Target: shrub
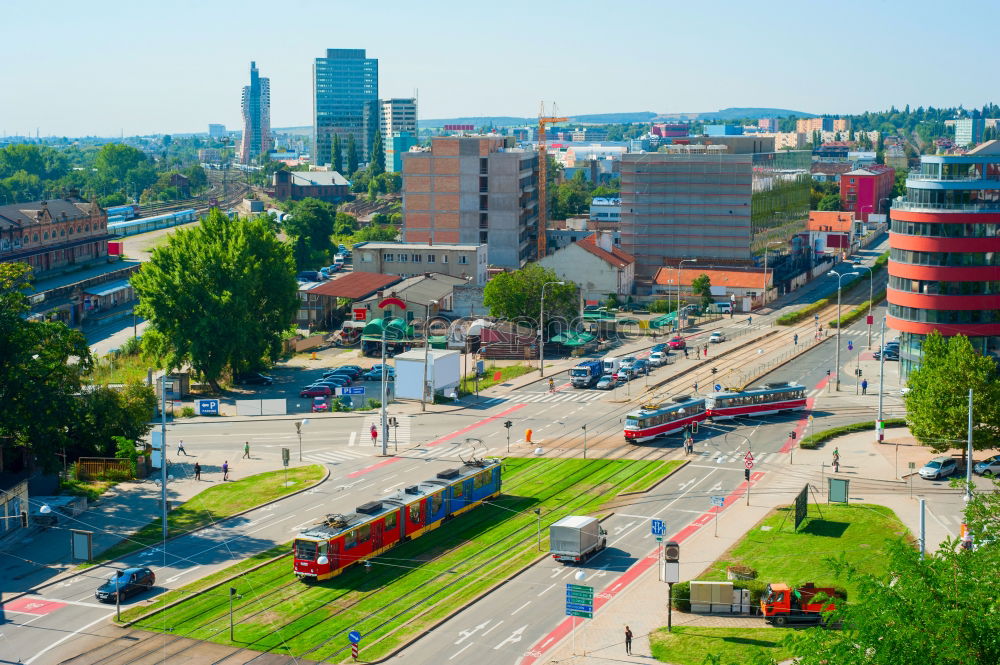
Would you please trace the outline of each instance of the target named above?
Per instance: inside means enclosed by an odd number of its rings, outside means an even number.
[[[672,588],[671,603],[674,609],[684,612],[690,612],[690,581],[685,581],[674,584]]]
[[[813,315],[824,308],[829,305],[830,301],[828,298],[823,298],[810,304],[799,310],[787,313],[777,318],[775,322],[779,325],[792,325],[801,321]]]
[[[875,429],[875,421],[868,421],[831,428],[805,437],[799,442],[799,447],[803,449],[816,449],[822,444],[830,440],[846,434]],[[905,419],[889,419],[884,421],[884,427],[889,428],[904,427],[908,425]]]
[[[191,418],[195,416],[195,411],[193,407],[189,406],[184,406],[181,410],[180,417],[187,418]]]
[[[373,398],[370,398],[366,400],[365,408],[370,409],[377,409],[381,407],[381,401]]]
[[[886,291],[882,290],[874,295],[872,301],[865,301],[839,319],[834,319],[828,322],[829,328],[836,328],[842,326],[848,326],[867,314],[869,310],[869,305],[874,305],[879,303],[886,298]]]

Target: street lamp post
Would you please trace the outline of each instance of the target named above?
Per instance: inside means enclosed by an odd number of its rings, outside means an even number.
[[[762,306],[765,306],[767,302],[768,280],[767,274],[768,252],[768,248],[773,245],[783,245],[784,243],[780,241],[771,241],[766,244],[764,248],[764,266],[763,283],[762,302]]]
[[[542,284],[541,295],[540,324],[539,337],[540,376],[544,379],[544,335],[545,331],[544,320],[545,292],[546,287],[553,284],[560,285],[565,285],[565,281],[553,281]]]
[[[426,316],[424,326],[424,343],[425,349],[423,371],[422,393],[421,400],[421,411],[426,411],[427,385],[427,369],[429,357],[429,325],[430,321],[429,316]],[[431,299],[428,303],[428,315],[430,305],[438,305],[439,301]]]
[[[584,439],[584,445],[583,456],[585,460],[587,456],[587,428],[586,424],[583,424],[582,427]]]
[[[858,276],[859,272],[839,273],[835,271],[829,271],[827,276],[837,276],[838,280],[837,303],[837,327],[838,331],[837,336],[836,362],[835,373],[835,384],[836,390],[840,391],[840,358],[841,336],[842,327],[841,322],[841,300],[842,280],[843,276]]]
[[[299,443],[299,458],[300,462],[303,461],[302,444],[302,436],[301,431],[303,426],[307,425],[309,422],[308,418],[305,418],[300,421],[295,421],[295,426],[297,431]]]
[[[165,373],[161,379],[161,435],[160,439],[161,447],[161,497],[162,519],[162,535],[165,543],[168,536],[167,507],[167,458],[166,435],[166,397],[168,385],[172,387],[172,382],[167,382],[167,376]]]
[[[871,318],[872,314],[873,286],[873,272],[871,268],[860,263],[853,263],[852,267],[856,269],[866,269],[869,273],[870,289],[868,303],[868,325],[868,349],[871,349],[873,319]]]
[[[675,327],[679,333],[681,329],[680,327],[681,289],[681,267],[684,262],[690,262],[694,263],[698,261],[695,257],[694,259],[683,259],[678,262],[677,271],[677,307],[675,311]]]

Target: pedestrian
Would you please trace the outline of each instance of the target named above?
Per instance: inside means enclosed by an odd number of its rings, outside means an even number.
[[[683,350],[684,351],[684,355],[686,359],[689,357],[688,348],[685,346]]]
[[[833,460],[832,465],[835,472],[839,472],[839,464],[840,464],[839,460],[840,458],[838,449],[833,450]]]
[[[793,342],[797,347],[798,339],[798,335],[796,332],[793,337]]]
[[[698,389],[698,383],[696,380],[693,385],[694,392],[697,393]]]
[[[548,385],[549,392],[552,393],[555,391],[554,380],[551,378],[549,378]]]
[[[250,459],[251,458],[250,453],[250,449],[249,442],[247,441],[244,446],[244,453],[242,458]]]
[[[373,447],[376,443],[378,435],[378,431],[376,426],[373,422],[370,429],[370,433],[373,443]]]
[[[685,440],[685,449],[687,455],[693,454],[693,438],[690,434]]]
[[[703,347],[704,357],[707,358],[708,354],[708,346],[706,343]]]
[[[861,386],[862,395],[866,395],[866,393],[868,385],[867,379],[863,379]]]
[[[228,481],[228,472],[229,474],[228,460],[226,460],[222,466],[223,475],[223,479],[224,481]]]
[[[750,316],[748,316],[747,322],[749,328],[752,324],[752,315]]]
[[[184,447],[183,441],[181,439],[178,444],[177,456],[178,455],[179,457],[182,453],[186,456],[189,456]]]
[[[631,655],[632,638],[633,636],[632,632],[626,624],[625,631],[625,646],[627,655]]]
[[[195,479],[196,481],[200,481],[201,477],[201,469],[200,465],[197,461],[194,466]]]

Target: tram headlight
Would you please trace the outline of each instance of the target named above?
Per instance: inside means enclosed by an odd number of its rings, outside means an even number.
[[[330,562],[327,556],[323,555],[324,556],[320,556],[317,560],[317,564],[322,565],[326,565]]]

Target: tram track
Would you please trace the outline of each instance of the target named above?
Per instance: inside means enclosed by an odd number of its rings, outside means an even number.
[[[401,608],[396,608],[395,613],[368,631],[368,636],[418,608],[428,610],[436,608],[440,602],[447,602],[451,595],[438,596],[471,579],[487,577],[498,568],[497,564],[510,558],[512,548],[520,553],[535,540],[535,525],[529,522],[495,543],[510,545],[482,561],[475,561],[481,553],[473,554],[383,607],[355,620],[362,621],[371,619],[400,602],[407,603]],[[319,614],[318,620],[300,628],[294,635],[281,637],[284,643],[320,626],[324,622],[351,611],[371,595],[363,595],[338,608],[331,615],[329,607],[353,591],[346,590],[341,595],[326,600],[303,614],[296,615],[292,622],[299,624],[307,617]],[[293,599],[297,594],[290,594],[291,587],[300,588],[302,583],[296,579],[267,593],[267,605],[258,608],[251,614],[239,618],[237,625],[243,624]],[[557,497],[590,475],[598,460],[593,460],[594,464],[586,464],[565,479],[570,482],[554,486],[541,499]],[[626,483],[640,471],[635,469],[625,474],[626,468],[574,492],[574,496],[589,492],[607,482]],[[505,497],[536,480],[547,471],[539,467],[532,472],[521,476],[514,485],[504,484],[504,495],[492,501],[500,504]],[[218,616],[219,603],[183,619],[186,625],[198,617],[206,617],[206,626],[224,619],[226,615]],[[234,608],[235,613],[259,603],[266,597],[256,596],[247,602]],[[549,517],[566,509],[570,497],[549,511]],[[146,651],[127,661],[114,661],[123,665],[139,661],[153,652]],[[228,624],[206,636],[198,639],[211,639],[228,630]],[[325,646],[334,638],[330,637],[304,654],[303,658]],[[381,580],[393,577],[390,572],[371,580],[372,585],[381,586]],[[280,646],[272,646],[262,651],[262,656],[280,650]],[[391,566],[391,557],[383,555],[372,560],[376,562],[381,559]],[[470,569],[456,576],[454,570],[471,565]],[[466,525],[466,529],[476,529],[481,519]],[[436,598],[434,606],[427,606],[428,599]],[[178,655],[192,648],[193,644],[177,652]],[[268,578],[272,580],[284,575],[286,571]],[[442,586],[434,584],[443,579],[449,580]],[[656,452],[650,448],[646,456],[651,456]],[[428,586],[435,589],[429,594],[425,592]],[[171,627],[163,626],[162,631],[169,632]],[[211,613],[218,615],[211,618],[205,616]],[[228,600],[228,594],[224,597],[223,606]],[[95,663],[110,662],[107,658]]]

